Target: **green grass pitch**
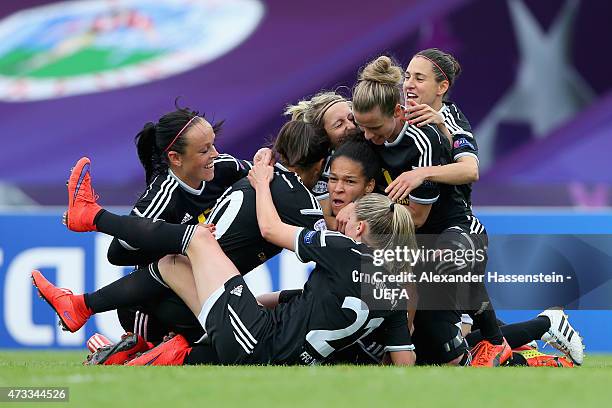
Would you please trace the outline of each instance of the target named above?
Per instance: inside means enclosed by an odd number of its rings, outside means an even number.
[[[612,394],[612,355],[588,355],[582,367],[574,369],[532,368],[515,368],[505,367],[493,369],[434,367],[415,367],[411,368],[342,366],[324,367],[85,367],[80,364],[86,352],[22,351],[0,351],[0,386],[69,387],[70,399],[69,403],[54,403],[50,406],[97,407],[116,408],[128,406],[139,407],[164,407],[173,408],[187,406],[207,408],[234,407],[346,407],[451,407],[455,406],[482,407],[506,406],[569,407],[577,408],[610,406]],[[49,406],[45,403],[32,404],[16,403],[18,407],[33,406]]]

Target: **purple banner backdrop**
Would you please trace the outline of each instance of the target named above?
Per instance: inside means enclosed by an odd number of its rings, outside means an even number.
[[[612,148],[612,93],[611,62],[604,51],[612,34],[612,3],[587,1],[523,1],[449,0],[432,2],[426,0],[361,2],[311,0],[307,2],[274,1],[263,2],[262,19],[243,42],[219,57],[189,70],[151,82],[100,92],[34,101],[0,102],[0,137],[3,147],[0,156],[0,182],[15,184],[37,201],[44,204],[64,204],[63,183],[72,164],[83,154],[92,158],[95,183],[104,204],[131,204],[143,187],[143,172],[136,157],[133,138],[143,124],[172,109],[175,97],[180,96],[180,104],[205,112],[210,119],[226,119],[226,125],[217,142],[222,150],[240,157],[249,157],[262,143],[276,132],[284,120],[280,113],[285,105],[324,88],[352,87],[358,68],[380,53],[391,53],[405,66],[415,51],[432,45],[455,53],[464,70],[451,95],[471,121],[483,151],[481,179],[474,191],[476,205],[565,205],[606,206],[612,202],[612,174],[603,158]],[[0,4],[0,19],[19,11],[53,2],[27,0]],[[4,50],[0,47],[0,76],[5,75],[2,60]],[[196,46],[187,41],[179,47],[188,51]]]

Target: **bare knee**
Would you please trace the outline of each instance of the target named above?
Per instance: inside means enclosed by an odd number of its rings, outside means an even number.
[[[207,246],[212,244],[213,242],[216,243],[216,239],[209,229],[199,226],[195,230],[194,234],[191,239],[190,244],[189,242],[187,253],[191,249],[198,247]]]
[[[169,275],[169,274],[174,273],[178,270],[191,270],[191,263],[188,257],[182,255],[178,255],[174,254],[172,255],[167,255],[162,258],[158,261],[158,269],[165,281]]]

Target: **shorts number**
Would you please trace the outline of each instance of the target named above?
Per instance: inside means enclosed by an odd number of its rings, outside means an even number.
[[[353,297],[346,297],[342,305],[342,309],[348,309],[353,310],[356,314],[356,320],[349,326],[343,329],[331,330],[312,330],[307,334],[306,339],[315,350],[324,358],[329,356],[335,350],[328,342],[341,339],[351,336],[361,328],[365,329],[365,332],[359,337],[362,338],[368,335],[375,329],[383,323],[384,318],[373,318],[363,327],[367,320],[369,313],[369,309],[365,303],[360,299]]]

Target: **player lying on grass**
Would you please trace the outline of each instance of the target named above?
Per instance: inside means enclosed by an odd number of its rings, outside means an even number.
[[[340,200],[344,197],[346,201],[351,201],[359,196],[364,194],[372,187],[372,183],[363,174],[364,163],[371,164],[374,160],[367,160],[368,155],[358,154],[362,147],[356,148],[350,148],[348,144],[346,149],[340,151],[334,166],[331,183],[333,184],[332,193],[333,200]],[[346,182],[347,185],[355,184],[362,187],[357,187],[358,193],[351,196],[345,197],[343,190],[343,186]],[[127,344],[124,341],[123,345]]]
[[[328,186],[330,205],[330,212],[325,219],[332,222],[329,229],[334,229],[334,217],[351,203],[374,190],[375,176],[380,168],[377,157],[368,144],[360,141],[359,137],[351,137],[348,141],[340,146],[331,157]],[[517,349],[534,340],[543,340],[567,354],[576,364],[581,364],[583,359],[583,346],[579,334],[575,333],[563,311],[551,309],[541,313],[536,319],[507,325],[500,325],[500,329],[512,348]],[[380,352],[382,348],[375,340],[375,336],[368,336],[337,355],[336,360],[345,363],[380,363],[382,356]],[[513,364],[541,365],[545,363],[555,366],[565,366],[572,365],[564,359],[553,355],[548,355],[527,349],[528,360],[514,353]],[[275,307],[281,299],[286,301],[290,296],[298,294],[299,290],[289,290],[258,296],[259,300],[268,307]],[[482,338],[480,331],[475,326],[473,331],[466,336],[467,345],[477,345]]]
[[[313,196],[308,191],[318,178],[324,161],[328,153],[327,137],[315,131],[311,125],[302,122],[292,121],[284,125],[276,139],[274,148],[284,166],[279,163],[275,168],[279,176],[272,184],[281,216],[284,220],[312,229],[324,227],[321,210]],[[83,158],[73,170],[69,183],[69,204],[67,222],[68,228],[79,231],[96,230],[108,233],[143,251],[164,254],[183,253],[195,231],[196,225],[177,225],[145,218],[126,216],[118,216],[103,210],[95,202],[95,196],[90,186],[89,160]],[[148,265],[89,295],[96,297],[96,309],[85,303],[83,295],[74,295],[54,287],[38,272],[33,273],[34,282],[47,302],[58,312],[62,325],[70,331],[78,331],[92,314],[114,309],[133,306],[167,297],[171,292],[158,274],[154,265]],[[232,186],[206,220],[219,226],[215,233],[225,251],[242,273],[246,273],[281,251],[280,248],[266,242],[261,236],[257,226],[255,208],[255,192],[245,178]],[[181,303],[172,305],[172,314],[181,313],[193,316],[187,307]],[[75,209],[76,201],[88,204]],[[198,327],[200,323],[193,319]]]
[[[407,210],[392,203],[387,197],[376,194],[367,195],[356,202],[355,211],[347,226],[347,236],[333,232],[309,230],[283,223],[275,208],[269,184],[275,176],[272,166],[257,165],[250,171],[249,178],[256,190],[257,218],[262,236],[274,244],[294,251],[302,262],[315,261],[316,265],[302,293],[273,309],[266,309],[259,305],[236,268],[223,252],[209,230],[198,228],[196,234],[202,238],[192,240],[187,250],[191,263],[180,257],[159,261],[159,269],[164,279],[190,307],[207,331],[211,344],[190,348],[181,334],[131,361],[127,365],[163,365],[220,363],[225,364],[316,364],[332,359],[335,352],[346,347],[375,330],[379,332],[390,361],[399,365],[412,365],[415,359],[408,329],[404,302],[395,300],[374,301],[373,294],[377,285],[363,282],[362,277],[375,271],[372,261],[372,250],[399,245],[414,247],[414,228]],[[389,264],[394,271],[405,270],[409,265]],[[211,358],[211,349],[218,359]]]
[[[375,158],[368,154],[367,146],[362,143],[355,143],[347,142],[336,151],[332,159],[329,190],[332,203],[339,204],[343,201],[350,202],[366,194],[367,190],[372,187],[373,180],[369,179],[364,173],[369,166],[376,162]],[[376,331],[371,335],[360,339],[351,346],[338,351],[326,362],[343,363],[376,364],[382,362],[384,345],[379,342]],[[174,364],[184,362],[188,364],[210,362],[210,351],[204,354],[205,347],[194,347],[191,351],[182,338],[178,338],[158,350],[164,356],[148,355],[133,362],[134,365],[145,363],[151,358],[158,358],[165,362]],[[524,364],[535,366],[567,367],[572,365],[561,357],[543,354],[533,350],[514,354],[514,365]],[[526,321],[523,325],[519,324],[501,327],[504,333],[514,343],[521,345],[530,339]],[[551,328],[550,321],[554,320],[556,315],[563,315],[560,311],[553,312],[547,311],[534,320],[545,331]],[[294,296],[301,295],[300,291],[284,291],[280,295],[281,303],[291,302]],[[278,304],[279,293],[268,295],[265,303],[269,306]],[[474,332],[468,339],[468,344],[474,344],[478,342],[479,332]],[[197,354],[202,354],[209,359],[204,358],[196,359]],[[350,191],[346,191],[344,187],[345,182]],[[270,298],[276,298],[271,303]],[[289,297],[288,292],[294,295]]]

